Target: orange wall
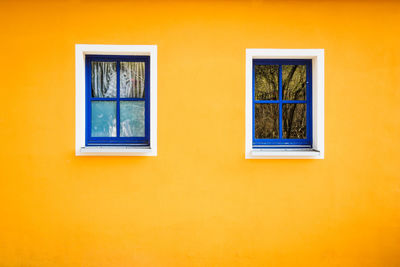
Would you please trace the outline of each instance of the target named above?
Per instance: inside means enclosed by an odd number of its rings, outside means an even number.
[[[4,1],[0,2],[1,48],[1,88],[0,138],[2,142],[0,156],[0,266],[363,266],[400,266],[400,134],[400,2],[378,1],[199,1],[127,1],[88,0],[84,1]],[[158,157],[78,157],[74,156],[75,106],[74,47],[76,43],[101,44],[158,44]],[[245,48],[324,48],[326,55],[326,95],[325,160],[244,160],[245,80]]]

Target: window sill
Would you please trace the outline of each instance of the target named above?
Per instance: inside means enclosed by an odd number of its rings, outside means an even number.
[[[323,153],[317,150],[311,149],[253,149],[246,153],[246,159],[323,159],[324,157]]]
[[[138,147],[116,146],[107,146],[109,147],[101,146],[92,146],[90,147],[83,147],[79,149],[76,153],[77,156],[155,156],[157,155],[157,151],[147,146],[145,147]]]

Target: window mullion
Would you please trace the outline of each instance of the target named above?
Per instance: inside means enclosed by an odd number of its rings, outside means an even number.
[[[282,103],[285,104],[305,104],[308,102],[305,100],[282,100]]]
[[[283,130],[282,122],[283,124],[282,117],[282,83],[282,65],[279,65],[279,139],[282,139],[282,128]]]
[[[117,112],[116,117],[117,137],[120,137],[120,62],[118,59],[117,64],[117,101]]]
[[[254,103],[265,104],[279,104],[280,101],[278,100],[254,100]]]

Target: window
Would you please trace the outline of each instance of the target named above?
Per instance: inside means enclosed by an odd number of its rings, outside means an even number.
[[[97,145],[149,145],[149,125],[150,119],[149,98],[149,56],[109,56],[87,55],[86,60],[86,142],[86,146]]]
[[[77,142],[76,155],[156,155],[156,50],[156,46],[151,46],[77,45]]]
[[[323,158],[323,50],[247,49],[246,96],[246,158]]]
[[[311,60],[275,60],[255,59],[253,62],[253,112],[253,147],[266,148],[273,148],[277,147],[290,148],[311,147],[312,139],[312,109],[311,100],[312,96],[311,69]]]

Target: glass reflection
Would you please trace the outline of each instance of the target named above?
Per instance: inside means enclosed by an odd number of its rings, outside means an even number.
[[[282,115],[282,124],[283,130],[282,134],[284,139],[306,139],[306,104],[283,104]]]
[[[282,65],[282,88],[283,100],[306,100],[306,65]]]
[[[255,104],[255,139],[272,139],[279,138],[279,104]]]
[[[120,137],[145,137],[145,101],[120,101]]]
[[[116,137],[116,101],[92,101],[91,106],[91,137]]]
[[[255,100],[279,100],[279,65],[255,65]]]

